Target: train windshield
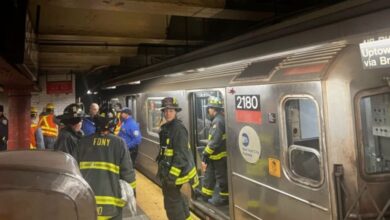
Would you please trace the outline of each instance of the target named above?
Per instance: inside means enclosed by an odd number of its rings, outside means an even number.
[[[310,185],[316,186],[321,183],[323,173],[321,169],[320,143],[319,120],[319,114],[314,100],[304,97],[300,98],[290,98],[286,100],[284,105],[287,141],[289,168],[291,171],[293,178],[299,182]]]
[[[366,173],[371,174],[376,174],[390,172],[390,92],[364,97],[360,100],[360,104],[363,138],[363,144],[364,164]]]

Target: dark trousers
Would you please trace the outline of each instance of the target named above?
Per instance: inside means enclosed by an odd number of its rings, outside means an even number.
[[[0,141],[0,151],[6,151],[7,149],[7,142],[1,139],[3,138],[0,137],[1,138]]]
[[[207,189],[207,190],[214,191],[214,186],[215,188],[216,183],[218,183],[220,189],[220,193],[227,194],[228,192],[227,170],[227,161],[226,157],[219,160],[209,160],[205,173],[203,181],[203,187]],[[220,195],[221,198],[228,198],[228,196],[222,196]],[[210,194],[205,196],[210,197]]]
[[[163,180],[162,186],[162,190],[164,198],[164,207],[169,220],[184,220],[189,218],[190,214],[188,204],[186,200],[182,195],[180,191],[181,186],[177,186],[172,184],[166,184]]]
[[[132,161],[133,168],[135,168],[135,161],[137,157],[138,153],[138,146],[137,146],[134,148],[129,149],[130,156]]]

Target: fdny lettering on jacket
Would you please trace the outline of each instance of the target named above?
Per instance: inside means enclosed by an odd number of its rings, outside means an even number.
[[[109,146],[110,144],[110,139],[104,138],[94,138],[93,141],[93,145],[96,146]]]

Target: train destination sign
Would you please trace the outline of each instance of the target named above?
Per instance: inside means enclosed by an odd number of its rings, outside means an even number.
[[[390,39],[383,39],[385,40],[381,40],[369,42],[365,42],[360,44],[360,48],[361,58],[364,70],[365,69],[374,69],[381,68],[390,67]]]
[[[250,123],[261,124],[262,120],[261,106],[260,103],[260,95],[235,95],[235,111],[236,121],[246,123]]]

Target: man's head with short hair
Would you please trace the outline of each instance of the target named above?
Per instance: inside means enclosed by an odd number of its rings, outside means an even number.
[[[89,112],[90,116],[93,117],[97,115],[99,111],[99,105],[97,103],[93,103],[90,105]]]

